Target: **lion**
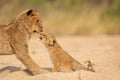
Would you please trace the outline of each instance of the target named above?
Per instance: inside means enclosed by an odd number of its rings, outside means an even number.
[[[40,37],[40,39],[45,46],[48,50],[52,61],[53,63],[53,65],[52,72],[59,71],[65,72],[69,72],[79,70],[85,70],[93,72],[95,72],[95,71],[92,66],[91,68],[90,68],[82,65],[82,64],[77,61],[72,57],[65,51],[63,50],[61,46],[57,43],[57,41],[54,36],[55,35],[53,35],[49,33],[41,33],[39,39]]]
[[[40,34],[43,30],[42,22],[39,14],[36,10],[28,9],[26,10],[25,10],[16,16],[16,18],[12,20],[10,24],[6,25],[1,25],[0,28],[0,55],[11,55],[15,54],[17,58],[18,59],[25,65],[30,72],[32,72],[33,76],[34,75],[40,74],[48,71],[45,70],[40,68],[32,59],[28,53],[29,53],[28,50],[28,43],[32,34]]]

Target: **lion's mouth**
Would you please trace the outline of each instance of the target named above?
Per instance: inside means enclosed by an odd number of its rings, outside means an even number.
[[[31,34],[35,35],[39,35],[39,32],[35,30],[31,32],[33,33]]]
[[[39,33],[36,29],[35,31],[34,29],[33,34],[39,34],[40,32]]]

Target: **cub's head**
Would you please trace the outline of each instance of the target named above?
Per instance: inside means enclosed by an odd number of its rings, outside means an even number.
[[[17,27],[20,28],[21,30],[28,31],[30,33],[39,33],[43,31],[42,21],[39,14],[36,10],[28,9],[24,11],[19,14],[16,18],[16,22],[19,26]]]
[[[56,39],[55,38],[52,34],[48,33],[41,33],[39,38],[40,38],[41,41],[47,46],[54,46],[55,42],[56,44]]]

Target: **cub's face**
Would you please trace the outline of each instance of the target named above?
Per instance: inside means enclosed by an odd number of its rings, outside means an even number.
[[[56,43],[56,39],[55,38],[52,34],[46,33],[41,33],[39,39],[40,37],[40,39],[44,44],[48,46],[52,46]]]

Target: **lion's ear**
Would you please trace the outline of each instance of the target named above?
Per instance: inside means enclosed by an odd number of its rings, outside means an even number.
[[[28,10],[30,11],[27,11],[26,15],[28,16],[32,14],[33,10]]]

